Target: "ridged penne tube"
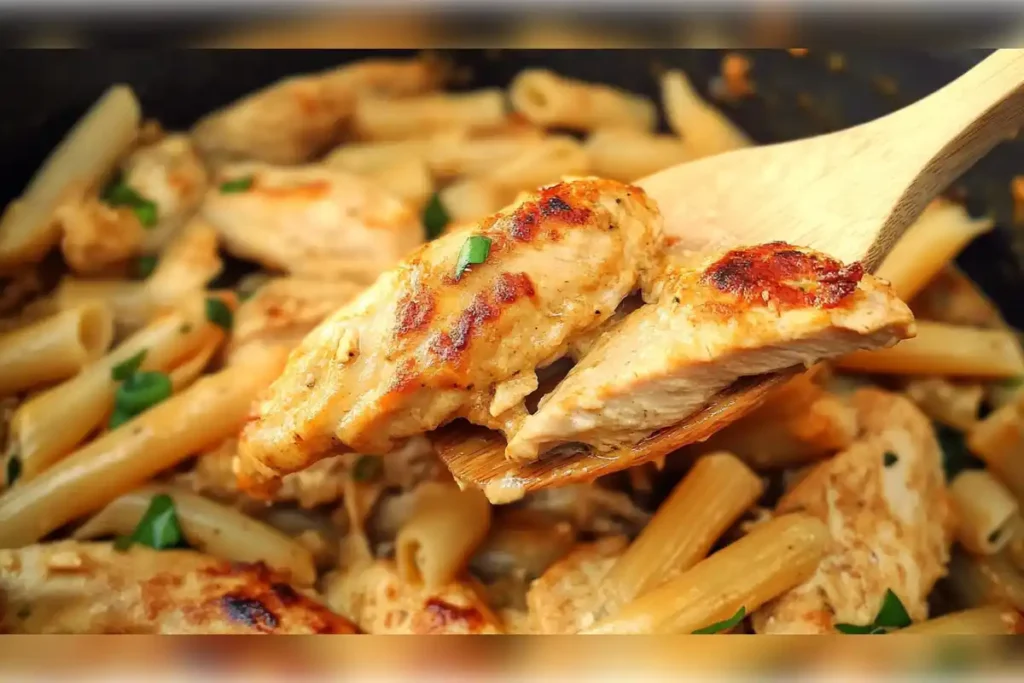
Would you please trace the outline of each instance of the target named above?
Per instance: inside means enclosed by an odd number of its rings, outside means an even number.
[[[53,219],[53,213],[71,186],[97,188],[136,137],[141,116],[139,104],[129,86],[117,85],[111,87],[82,117],[53,151],[36,173],[22,196],[10,204],[0,217],[0,273],[40,260],[59,238],[59,227]]]
[[[434,136],[402,140],[358,142],[344,144],[329,153],[321,162],[325,165],[359,174],[365,174],[411,159],[426,161],[434,143]],[[448,131],[434,135],[460,138],[464,135],[459,131]]]
[[[446,179],[462,176],[482,175],[519,157],[525,150],[542,144],[544,140],[538,129],[526,129],[515,133],[480,136],[454,135],[436,136],[433,140],[426,160],[435,176]]]
[[[760,478],[733,454],[721,452],[706,455],[698,459],[689,473],[674,489],[637,538],[611,568],[604,581],[611,604],[620,605],[646,593],[688,569],[704,558],[717,539],[754,504],[763,492],[764,486]]]
[[[799,513],[780,516],[757,526],[747,535],[708,557],[677,577],[648,592],[624,606],[616,613],[583,632],[589,634],[686,634],[731,617],[743,607],[748,615],[765,603],[810,578],[824,553],[828,540],[828,532],[824,524],[815,517]]]
[[[422,207],[434,192],[434,185],[433,178],[426,163],[419,159],[409,158],[384,167],[378,168],[366,173],[366,177],[418,210]]]
[[[881,374],[959,376],[982,378],[1009,378],[1024,375],[1024,355],[1014,333],[1008,330],[989,330],[925,321],[916,321],[916,337],[904,340],[892,347],[873,351],[858,351],[838,359],[837,364],[840,369]]]
[[[191,456],[236,434],[248,415],[252,401],[283,369],[285,354],[275,350],[247,356],[246,360],[200,380],[183,392],[167,399],[117,429],[108,432],[27,482],[23,480],[0,496],[0,547],[13,548],[31,544],[71,521],[100,509],[118,497],[144,484],[153,477]]]
[[[158,319],[122,343],[74,377],[34,397],[19,407],[11,422],[13,450],[19,455],[22,465],[22,480],[29,480],[75,449],[101,422],[110,411],[117,385],[111,374],[114,367],[142,351],[146,352],[141,365],[144,370],[170,371],[183,359],[188,358],[214,340],[223,338],[224,331],[206,320],[204,298],[198,297],[183,303],[181,308]]]
[[[1024,611],[1024,575],[1002,554],[984,556],[970,555],[961,551],[953,552],[946,581],[952,595],[964,604],[976,605],[1008,603],[1018,610]]]
[[[101,302],[90,302],[76,308],[61,312],[35,323],[0,336],[0,395],[11,394],[36,386],[66,379],[72,376],[106,352],[113,338],[113,317],[109,308]]]
[[[985,462],[988,468],[1016,497],[1019,503],[1024,504],[1024,420],[1021,412],[1024,394],[1018,402],[1008,404],[1000,408],[976,424],[967,435],[966,444],[971,452]]]
[[[421,138],[445,129],[482,130],[500,127],[507,117],[504,94],[500,89],[495,88],[457,94],[436,94],[396,99],[387,99],[368,97],[359,99],[356,104],[353,119],[354,130],[360,138],[370,140],[399,140],[409,138]]]
[[[190,385],[200,376],[209,365],[214,356],[220,348],[224,339],[223,335],[213,335],[192,354],[179,360],[168,372],[174,392],[178,392]]]
[[[1024,618],[1015,608],[1005,605],[990,605],[950,613],[943,616],[915,623],[908,627],[894,632],[895,635],[1011,635],[1024,633]]]
[[[583,131],[588,131],[606,127],[622,127],[651,132],[656,124],[656,110],[654,104],[644,97],[605,85],[566,78],[548,70],[530,69],[519,73],[510,85],[509,95],[513,108],[531,122],[544,127],[555,127]]]
[[[597,130],[587,138],[584,147],[589,159],[591,172],[599,176],[627,182],[633,182],[643,177],[690,160],[690,154],[683,142],[675,135],[649,135],[630,130],[616,129]]]
[[[72,535],[74,539],[87,540],[119,535],[130,535],[148,508],[154,496],[163,494],[171,497],[182,533],[189,546],[201,552],[232,561],[248,563],[262,562],[272,569],[286,572],[295,583],[305,586],[311,585],[316,580],[316,570],[311,552],[283,533],[231,507],[171,486],[147,485],[118,497],[83,524]]]
[[[984,470],[966,470],[959,473],[951,483],[949,489],[952,501],[956,510],[956,539],[973,554],[990,555],[999,552],[1008,544],[1013,534],[1013,524],[1018,515],[1019,505],[1013,495],[991,474]]]
[[[915,223],[908,228],[878,269],[877,275],[889,281],[897,295],[907,302],[917,294],[949,264],[966,245],[980,235],[991,230],[995,224],[991,218],[973,219],[962,205],[943,200],[937,200],[928,206]]]
[[[490,504],[479,490],[469,489],[461,492],[456,485],[429,482],[420,486],[412,516],[399,531],[395,543],[395,557],[400,576],[409,583],[434,588],[450,583],[466,566],[473,553],[487,535],[491,518]]]
[[[977,422],[984,397],[985,389],[980,383],[954,383],[942,377],[924,377],[910,379],[904,388],[904,393],[933,420],[962,431],[967,431]]]
[[[116,331],[120,334],[129,333],[145,325],[153,310],[152,301],[144,282],[121,280],[80,279],[72,276],[62,278],[53,296],[56,306],[61,310],[70,310],[90,302],[99,301],[111,309]]]
[[[716,108],[707,102],[699,95],[683,72],[674,69],[663,74],[661,78],[661,92],[667,120],[672,130],[682,138],[691,156],[697,159],[751,146],[752,140]]]

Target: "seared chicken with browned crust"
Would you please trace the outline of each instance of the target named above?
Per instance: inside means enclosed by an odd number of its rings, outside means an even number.
[[[284,634],[356,633],[355,625],[302,594],[261,565],[237,565],[189,550],[157,551],[135,545],[125,552],[115,550],[110,543],[61,542],[0,551],[0,632],[43,634]]]
[[[946,488],[940,447],[929,419],[905,397],[875,389],[861,389],[851,397],[862,433],[857,442],[835,457],[815,467],[778,503],[778,513],[805,511],[827,523],[832,544],[812,578],[758,610],[753,619],[757,632],[771,634],[808,634],[835,633],[835,623],[862,625],[873,623],[889,589],[895,593],[915,622],[928,617],[927,597],[938,579],[945,575],[953,532],[953,518]]]
[[[344,171],[315,166],[279,168],[256,163],[239,163],[223,168],[201,207],[202,217],[217,229],[227,250],[237,256],[258,262],[270,269],[319,277],[327,275],[369,284],[383,271],[389,269],[424,241],[424,233],[418,217],[399,199],[368,180]]]
[[[847,266],[819,253],[778,242],[702,258],[695,266],[674,263],[662,281],[658,302],[640,308],[601,338],[553,392],[542,399],[538,412],[527,418],[509,443],[505,454],[513,460],[532,460],[548,449],[569,442],[582,442],[602,451],[634,445],[653,432],[682,421],[739,378],[782,370],[857,350],[886,347],[913,335],[913,315],[884,282],[864,273],[858,263]]]
[[[370,95],[382,97],[411,95],[430,91],[439,86],[443,75],[442,65],[431,59],[417,58],[409,60],[389,59],[373,59],[317,73],[294,77],[279,81],[204,117],[194,128],[192,134],[201,151],[214,165],[224,161],[250,159],[282,164],[303,163],[326,151],[340,140],[347,128],[358,97]]]
[[[421,248],[313,331],[291,355],[287,368],[258,405],[242,435],[238,473],[253,486],[306,467],[325,455],[349,450],[384,454],[409,436],[425,432],[459,417],[512,435],[527,415],[523,399],[537,387],[536,371],[565,355],[574,339],[601,325],[639,284],[647,292],[655,275],[661,223],[657,208],[640,189],[613,181],[588,179],[549,186],[471,227],[442,237]]]

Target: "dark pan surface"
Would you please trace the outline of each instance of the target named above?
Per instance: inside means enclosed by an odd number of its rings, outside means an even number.
[[[0,148],[5,156],[0,168],[0,203],[16,197],[44,157],[79,116],[111,83],[126,82],[136,90],[146,116],[158,119],[169,129],[184,129],[203,114],[284,76],[337,65],[380,52],[356,50],[254,51],[153,50],[149,51],[0,51],[0,85],[6,96],[0,100]],[[722,110],[761,143],[778,142],[837,129],[864,122],[912,102],[956,78],[985,56],[986,51],[813,51],[801,58],[780,50],[753,50],[743,52],[751,61],[757,95]],[[522,68],[543,66],[569,76],[612,84],[657,98],[656,72],[663,67],[683,67],[702,91],[719,71],[723,50],[458,50],[445,53],[471,70],[471,80],[462,87],[505,85]],[[1001,146],[965,175],[958,187],[974,213],[992,212],[998,220],[997,230],[977,240],[961,255],[960,264],[999,304],[1013,325],[1024,329],[1024,308],[1014,305],[1024,290],[1024,240],[1011,225],[1012,209],[1009,185],[1013,175],[1024,175],[1024,140],[1019,138]],[[830,68],[830,55],[842,55],[843,69]]]

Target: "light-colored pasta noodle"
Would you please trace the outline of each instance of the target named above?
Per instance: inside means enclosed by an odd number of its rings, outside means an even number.
[[[30,480],[71,451],[96,428],[110,411],[117,385],[111,374],[113,368],[141,352],[146,352],[141,365],[141,369],[168,371],[215,339],[223,338],[223,330],[206,320],[204,299],[198,298],[183,303],[182,308],[160,318],[122,343],[77,375],[22,404],[14,416],[11,426],[13,449],[22,461],[22,480]]]
[[[1019,506],[1013,495],[994,477],[985,470],[966,470],[959,473],[951,483],[949,489],[956,512],[956,535],[959,542],[972,553],[990,555],[999,552],[1008,544],[1013,534],[1013,524],[1018,515]]]
[[[168,374],[171,380],[173,392],[178,392],[190,385],[207,369],[215,355],[222,346],[223,335],[212,336],[192,354],[178,360],[173,368],[169,370]]]
[[[506,190],[478,179],[471,178],[453,183],[441,190],[439,195],[440,201],[446,212],[453,221],[458,223],[474,221],[498,211],[507,203],[506,199],[509,194]]]
[[[0,395],[16,393],[26,389],[71,377],[106,352],[113,338],[113,318],[110,309],[101,302],[89,302],[79,307],[61,312],[30,325],[0,336]]]
[[[510,84],[509,95],[513,108],[531,122],[544,127],[556,127],[582,131],[589,131],[606,127],[626,127],[644,131],[652,131],[656,122],[656,110],[654,104],[644,97],[602,84],[591,83],[563,77],[549,70],[531,69],[520,72]]]
[[[895,635],[1010,635],[1024,633],[1024,618],[1015,608],[1004,605],[990,605],[950,613],[940,617],[916,623],[908,627],[894,632]]]
[[[40,260],[59,238],[59,227],[53,219],[53,212],[71,187],[97,188],[136,137],[140,120],[140,107],[131,89],[124,84],[112,87],[88,110],[41,166],[21,197],[10,204],[0,218],[0,272],[7,272],[20,266]]]
[[[395,556],[399,573],[404,580],[414,585],[422,584],[429,588],[437,588],[454,580],[466,566],[473,553],[487,535],[491,517],[490,504],[478,489],[459,490],[456,485],[429,482],[422,485],[417,492],[417,498],[411,518],[401,528],[395,542]]]
[[[961,551],[953,552],[949,567],[947,584],[953,596],[965,605],[1009,604],[1018,610],[1024,611],[1024,575],[1015,568],[1007,557],[1001,554],[983,556],[971,555]]]
[[[336,168],[359,174],[366,174],[411,159],[426,161],[434,142],[434,136],[421,138],[387,141],[355,142],[341,145],[326,156],[322,162],[329,167]],[[434,135],[458,138],[464,137],[462,131],[446,131]]]
[[[700,457],[689,473],[675,488],[637,538],[611,568],[604,581],[610,605],[621,605],[655,588],[690,568],[704,558],[717,539],[762,495],[764,487],[761,479],[733,454],[721,452]]]
[[[918,320],[916,337],[902,341],[893,347],[874,351],[858,351],[838,359],[837,365],[840,369],[883,374],[912,375],[939,375],[952,377],[1009,378],[1024,375],[1024,357],[1015,335],[1010,330],[989,330]]]
[[[70,521],[98,510],[118,497],[145,483],[153,477],[205,448],[210,447],[237,433],[247,416],[252,401],[283,369],[285,355],[275,350],[256,354],[215,374],[204,377],[186,390],[153,407],[119,428],[105,434],[30,480],[23,480],[0,496],[0,548],[20,547],[37,541]]]
[[[626,182],[633,182],[643,177],[690,160],[690,154],[685,145],[678,137],[671,135],[648,135],[621,129],[606,129],[596,131],[586,139],[584,147],[589,159],[591,172],[599,176]]]
[[[293,581],[304,586],[311,585],[317,577],[312,554],[298,543],[283,533],[231,507],[171,486],[147,485],[118,497],[83,524],[72,535],[74,539],[87,540],[119,535],[131,535],[156,495],[169,495],[173,501],[175,513],[183,535],[189,546],[201,552],[232,561],[249,563],[263,562],[270,568],[288,573]]]
[[[752,140],[716,108],[707,102],[699,95],[683,72],[676,70],[664,72],[661,78],[661,92],[667,120],[673,131],[682,138],[691,156],[697,159],[751,146]]]
[[[951,262],[944,268],[908,303],[918,319],[939,321],[952,324],[986,328],[1005,328],[1006,324],[998,308],[980,289],[976,284]]]
[[[797,513],[781,516],[757,526],[749,534],[708,557],[677,577],[627,604],[615,614],[582,633],[592,634],[686,634],[731,617],[743,607],[748,615],[765,603],[806,580],[812,575],[825,551],[829,533],[821,521],[811,516]]]
[[[906,395],[932,419],[961,431],[967,431],[977,422],[985,392],[984,387],[978,383],[954,383],[942,377],[911,378],[903,389]]]
[[[399,99],[386,99],[370,97],[361,98],[357,101],[353,118],[354,131],[359,138],[370,140],[398,140],[410,138],[421,138],[444,129],[483,130],[500,127],[507,117],[504,93],[500,89],[495,88],[457,94],[435,94]]]
[[[983,420],[977,423],[967,435],[966,442],[968,449],[986,463],[989,470],[1013,492],[1020,503],[1024,504],[1024,416],[1021,411],[1024,406],[1024,394],[1018,401],[1001,407]]]
[[[991,218],[972,219],[963,206],[944,200],[937,200],[928,206],[915,223],[910,226],[887,256],[877,271],[877,275],[889,281],[899,298],[909,301],[927,285],[970,242],[980,235],[992,229],[994,222]]]
[[[93,301],[100,301],[111,309],[118,335],[123,335],[144,326],[153,309],[152,302],[144,282],[121,280],[82,279],[70,276],[63,277],[53,295],[56,306],[61,310],[70,310]]]
[[[517,132],[483,136],[453,135],[435,136],[426,159],[434,176],[444,179],[449,179],[461,176],[482,175],[513,160],[522,154],[524,150],[542,144],[544,140],[538,129],[527,129]]]
[[[408,203],[412,208],[420,209],[434,192],[434,184],[432,176],[426,162],[412,157],[381,168],[375,169],[367,173],[366,177]]]

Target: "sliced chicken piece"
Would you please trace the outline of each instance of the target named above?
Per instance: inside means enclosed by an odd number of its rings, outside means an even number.
[[[403,634],[432,635],[455,634],[498,634],[503,632],[502,622],[485,602],[479,589],[468,581],[455,581],[436,589],[429,589],[424,585],[414,586],[401,579],[394,562],[387,560],[377,560],[373,563],[363,564],[330,574],[325,578],[325,593],[328,605],[334,610],[349,617],[369,634]]]
[[[627,546],[627,540],[620,536],[612,536],[592,543],[582,544],[560,561],[551,566],[543,575],[532,583],[527,595],[531,631],[540,634],[574,634],[594,624],[594,612],[604,601],[600,588],[605,576]]]
[[[295,164],[309,161],[338,142],[347,127],[358,98],[366,95],[385,96],[402,96],[428,92],[440,85],[443,74],[442,64],[428,59],[372,59],[318,73],[289,78],[275,83],[203,118],[192,131],[196,144],[214,166],[225,161],[251,159],[280,164]]]
[[[294,348],[318,324],[329,315],[357,295],[363,289],[362,285],[349,282],[335,282],[293,277],[273,279],[260,286],[251,297],[244,301],[235,313],[228,351],[229,355],[248,344],[274,344]]]
[[[256,261],[273,270],[313,274],[322,279],[328,274],[368,284],[381,272],[394,266],[424,240],[424,233],[418,217],[399,199],[368,180],[343,171],[314,166],[280,168],[254,163],[242,163],[224,167],[202,205],[202,216],[217,229],[227,250],[238,257]],[[224,190],[237,182],[237,189]]]
[[[893,294],[885,282],[864,273],[858,263],[846,267],[823,254],[781,243],[771,243],[701,259],[692,267],[676,263],[664,277],[658,302],[640,308],[597,344],[550,395],[543,397],[538,412],[527,418],[507,446],[506,455],[513,460],[528,461],[560,443],[583,442],[602,452],[632,445],[659,429],[675,424],[700,409],[709,399],[741,377],[771,372],[863,349],[886,347],[913,335],[913,317],[908,307]]]
[[[819,517],[828,525],[833,543],[812,578],[760,609],[753,620],[759,634],[806,634],[833,633],[836,622],[863,625],[873,622],[889,588],[898,596],[913,620],[918,621],[927,618],[927,597],[938,579],[945,575],[952,540],[953,522],[942,465],[942,455],[930,421],[908,398],[875,389],[860,389],[852,398],[862,432],[859,440],[846,451],[812,469],[779,503],[778,513],[802,510]]]
[[[309,465],[328,454],[349,450],[384,454],[408,436],[424,433],[458,417],[512,434],[527,414],[522,400],[537,387],[535,371],[566,355],[572,340],[602,324],[637,284],[646,284],[656,268],[661,222],[656,207],[640,189],[612,181],[591,179],[553,185],[468,230],[446,235],[425,245],[313,331],[292,354],[285,372],[273,385],[242,433],[238,473],[252,488]],[[457,271],[461,252],[472,245],[490,247],[482,262]]]
[[[238,565],[187,550],[156,551],[137,545],[122,553],[108,543],[61,542],[0,551],[0,632],[43,634],[284,634],[353,633],[357,630],[350,622],[283,582],[267,568],[255,565]]]

